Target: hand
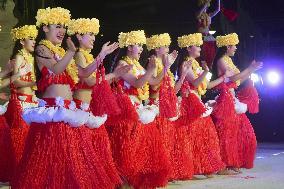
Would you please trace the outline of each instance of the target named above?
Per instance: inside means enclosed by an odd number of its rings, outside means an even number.
[[[249,67],[253,72],[258,70],[262,68],[263,66],[263,62],[261,62],[253,60],[250,65]]]
[[[133,67],[132,65],[120,65],[116,67],[113,73],[114,73],[115,77],[118,78],[129,72]]]
[[[226,70],[224,76],[225,77],[230,77],[234,75],[234,72],[231,70]]]
[[[183,76],[186,76],[190,71],[192,69],[191,64],[190,64],[186,62],[182,65],[181,71],[181,75]]]
[[[164,54],[163,56],[162,54],[162,61],[164,65],[164,69],[167,70],[170,68],[171,64],[169,58],[170,60],[169,55]]]
[[[3,100],[8,100],[9,98],[7,94],[8,93],[0,93],[0,99]]]
[[[170,66],[173,64],[178,56],[178,51],[174,50],[173,52],[168,55]]]
[[[149,62],[147,67],[147,71],[149,71],[153,72],[156,68],[156,61],[154,56],[152,56],[149,58]]]
[[[209,69],[206,62],[205,61],[201,61],[201,65],[203,69],[205,72],[209,72]]]
[[[68,50],[73,51],[71,52],[76,52],[77,49],[74,44],[70,37],[68,37],[66,41],[67,46]]]
[[[111,42],[108,42],[104,44],[101,50],[102,57],[103,56],[105,56],[110,54],[114,51],[119,47],[119,44],[116,42],[115,42],[111,44],[109,43]]]

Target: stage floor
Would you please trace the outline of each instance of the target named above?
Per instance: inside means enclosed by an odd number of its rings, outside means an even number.
[[[270,143],[266,143],[264,144],[259,144],[254,168],[250,170],[243,170],[243,174],[232,176],[214,176],[214,178],[203,180],[196,180],[186,181],[180,182],[170,183],[167,189],[284,189],[284,143],[280,144]],[[8,186],[0,186],[1,189],[8,189]]]
[[[214,176],[214,178],[203,180],[194,180],[181,182],[171,183],[166,189],[283,189],[284,187],[284,143],[281,144],[267,143],[264,144],[259,144],[254,168],[249,170],[243,170],[242,169],[243,173],[239,175],[229,176]]]

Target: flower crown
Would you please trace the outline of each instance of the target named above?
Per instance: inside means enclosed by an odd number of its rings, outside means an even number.
[[[216,39],[216,43],[217,47],[220,47],[232,45],[237,45],[239,42],[238,35],[236,33],[232,33],[224,36],[217,36]]]
[[[77,33],[80,34],[94,33],[96,36],[99,32],[99,27],[100,29],[99,20],[95,18],[90,19],[88,18],[80,18],[78,19],[73,19],[68,23],[68,27],[67,34],[69,35],[73,35]]]
[[[14,41],[26,39],[30,39],[28,38],[35,39],[37,37],[38,33],[38,31],[35,25],[24,25],[24,26],[12,29],[11,32],[11,36],[13,40]]]
[[[196,33],[192,34],[186,35],[179,37],[178,38],[178,44],[180,48],[183,48],[191,46],[201,46],[203,44],[202,35],[201,33]]]
[[[157,48],[164,47],[166,47],[170,46],[171,42],[171,39],[169,34],[167,33],[163,33],[165,34],[155,35],[151,36],[151,37],[146,39],[146,41],[147,49],[150,50]]]
[[[52,8],[49,7],[45,9],[40,9],[37,11],[36,20],[36,26],[41,27],[39,26],[44,25],[57,24],[67,26],[69,21],[70,21],[71,17],[70,11],[66,9],[60,7]]]
[[[127,47],[130,45],[141,45],[146,44],[146,39],[145,35],[144,30],[140,30],[136,31],[132,31],[127,33],[122,33],[124,32],[119,33],[118,39],[119,45],[120,48]]]

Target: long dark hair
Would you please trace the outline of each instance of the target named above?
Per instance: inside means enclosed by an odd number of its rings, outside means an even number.
[[[126,57],[127,52],[127,48],[120,48],[111,54],[113,54],[113,56],[111,58],[111,64],[109,72],[113,72],[116,67],[117,67],[119,60],[121,60],[125,55]]]
[[[175,75],[178,75],[179,78],[181,74],[181,66],[185,59],[188,55],[188,53],[187,48],[181,48],[179,51],[179,53],[177,59],[177,63],[175,69]]]
[[[70,37],[76,48],[79,48],[80,46],[79,40],[78,39],[76,35],[77,34],[74,34],[70,36]],[[65,41],[66,41],[66,40],[65,39]]]
[[[44,31],[43,30],[43,26],[39,26],[41,27],[38,30],[38,35],[36,39],[35,40],[35,49],[36,51],[37,45],[38,47],[40,41],[45,39],[46,35]],[[36,62],[35,61],[34,68],[35,73],[36,77],[36,81],[38,82],[39,81],[41,77],[41,73],[38,66]],[[35,56],[38,56],[37,52],[35,51]]]
[[[226,47],[221,47],[217,49],[217,52],[214,58],[213,64],[212,67],[212,80],[214,80],[218,78],[218,68],[217,63],[219,59],[223,57],[226,53],[227,51],[227,47],[225,46]]]
[[[11,54],[10,59],[14,59],[15,57],[18,53],[18,51],[22,49],[23,47],[21,43],[20,44],[20,40],[17,40],[15,43],[14,48],[13,46],[12,56]]]

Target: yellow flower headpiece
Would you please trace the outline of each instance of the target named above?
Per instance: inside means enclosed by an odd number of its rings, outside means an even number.
[[[236,33],[232,33],[224,36],[217,36],[216,39],[216,43],[217,47],[220,47],[232,45],[237,45],[239,42],[238,35]]]
[[[146,39],[145,35],[144,30],[140,30],[136,31],[133,31],[126,33],[121,32],[118,37],[119,46],[120,48],[127,47],[130,45],[142,45],[146,44]]]
[[[44,25],[57,24],[67,26],[67,25],[71,18],[71,15],[69,10],[60,7],[52,8],[49,7],[45,9],[39,9],[37,12],[36,18],[37,22],[36,21],[36,26],[41,27],[39,26]]]
[[[99,20],[95,18],[90,19],[86,18],[81,18],[79,19],[73,19],[69,22],[68,27],[68,32],[67,30],[68,35],[73,35],[77,33],[79,34],[94,33],[96,36],[99,32],[99,27],[100,29]]]
[[[167,33],[163,33],[165,34],[155,35],[151,36],[151,37],[146,39],[146,41],[147,49],[150,50],[157,48],[164,47],[168,47],[171,43],[171,39],[169,34]]]
[[[24,26],[12,29],[11,32],[11,36],[13,40],[14,41],[26,39],[30,39],[28,38],[35,39],[37,37],[38,33],[38,31],[35,25],[26,25]]]
[[[201,46],[203,44],[202,35],[201,33],[194,33],[196,34],[183,35],[185,36],[178,37],[178,44],[180,48],[183,48],[191,46]]]

